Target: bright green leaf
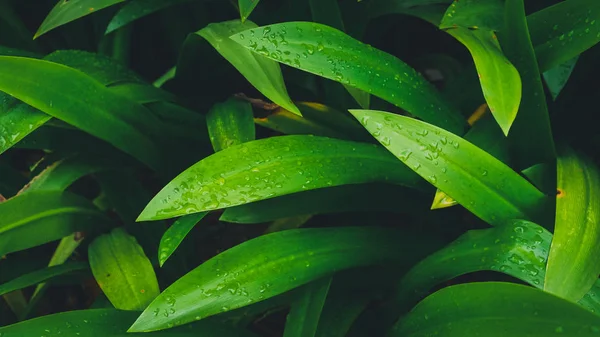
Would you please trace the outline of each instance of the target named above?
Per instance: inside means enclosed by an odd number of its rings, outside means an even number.
[[[548,260],[544,290],[575,302],[582,298],[597,280],[600,273],[600,265],[598,258],[600,250],[600,173],[598,169],[590,160],[569,150],[565,150],[558,158],[557,175],[556,219],[553,239]]]
[[[55,28],[93,13],[97,11],[124,1],[126,0],[58,0],[58,2],[42,23],[35,35],[34,39],[42,35]]]
[[[131,0],[126,3],[115,15],[109,23],[107,28],[105,34],[109,34],[139,19],[169,7],[177,5],[182,3],[191,2],[191,0],[172,0],[168,1],[162,0]]]
[[[236,246],[210,259],[171,285],[155,300],[149,306],[128,331],[132,332],[153,331],[190,322],[267,299],[343,269],[395,261],[393,265],[398,267],[409,265],[432,251],[438,245],[430,240],[426,241],[403,232],[373,227],[347,227],[341,228],[297,229],[278,232],[258,237]]]
[[[446,193],[470,211],[491,225],[500,225],[511,219],[546,220],[540,216],[548,198],[520,175],[491,155],[458,136],[432,125],[407,117],[379,111],[365,110],[351,110],[351,112],[377,140],[409,167],[433,185]]]
[[[238,0],[238,5],[242,22],[245,22],[248,17],[249,17],[251,13],[258,4],[260,0]]]
[[[87,270],[89,268],[86,262],[77,262],[75,263],[70,263],[52,267],[46,268],[26,274],[0,285],[0,295],[3,295],[9,292],[31,286],[48,280],[54,277],[70,273],[70,272]]]
[[[375,145],[313,136],[282,136],[253,141],[227,148],[202,160],[186,170],[174,179],[156,195],[139,216],[138,221],[166,219],[187,214],[230,207],[293,193],[332,186],[373,182],[386,182],[408,186],[415,186],[422,180],[382,148]]]
[[[361,89],[392,103],[427,121],[459,134],[464,130],[464,122],[459,113],[445,102],[435,88],[411,67],[395,57],[358,41],[338,30],[321,24],[306,22],[288,22],[253,29],[231,36],[232,39],[256,53],[293,67]]]
[[[539,64],[540,71],[544,72],[560,65],[570,60],[600,42],[600,2],[593,0],[570,0],[563,1],[528,16],[527,21],[532,41]]]
[[[299,295],[299,299],[292,303],[290,312],[287,317],[283,337],[314,337],[316,333],[321,314],[332,280],[332,275],[327,277],[314,281],[306,285]]]
[[[281,72],[280,66],[276,63],[260,55],[250,52],[233,41],[229,39],[230,36],[243,31],[258,27],[253,22],[249,21],[242,23],[238,20],[224,22],[211,24],[196,33],[205,39],[226,59],[258,90],[273,102],[294,113],[301,114],[288,95]]]
[[[518,72],[515,68],[506,58],[502,52],[498,43],[494,32],[487,30],[473,30],[459,27],[447,30],[448,33],[454,37],[469,49],[475,63],[483,92],[485,98],[490,110],[506,136],[511,126],[517,115],[521,99],[521,80]]]
[[[44,192],[40,191],[17,196],[4,202],[0,203],[0,256],[13,252],[36,246],[59,239],[77,231],[91,231],[100,229],[111,221],[101,213],[87,200],[73,194],[60,192]]]
[[[556,100],[560,93],[567,83],[577,63],[579,56],[574,57],[574,58],[562,63],[555,67],[544,72],[543,76],[547,86],[552,96],[553,100]]]
[[[439,28],[444,29],[459,27],[477,29],[496,31],[502,30],[504,23],[503,10],[504,8],[502,0],[462,0],[460,1],[454,1],[445,14]]]
[[[115,308],[123,310],[143,310],[160,292],[157,279],[151,264],[134,237],[126,233],[124,229],[118,228],[109,233],[98,237],[90,244],[88,251],[90,265],[94,276],[100,287]]]
[[[438,335],[446,337],[481,335],[492,337],[503,337],[508,336],[523,337],[570,336],[574,337],[595,336],[600,329],[600,317],[574,304],[537,289],[517,284],[496,282],[482,282],[457,285],[440,290],[419,303],[410,313],[399,321],[390,334],[391,337],[402,336],[416,337]]]
[[[174,252],[189,232],[208,212],[203,212],[184,216],[180,218],[174,223],[169,228],[164,234],[160,242],[159,249],[159,263],[161,267]]]
[[[251,105],[247,102],[235,99],[231,99],[225,102],[215,104],[208,113],[206,117],[208,127],[208,131],[215,153],[232,146],[247,142],[255,139],[255,129],[252,109]]]

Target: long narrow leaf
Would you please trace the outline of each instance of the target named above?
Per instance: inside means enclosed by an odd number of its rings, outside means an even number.
[[[159,263],[161,267],[174,252],[189,232],[208,212],[203,212],[184,216],[179,219],[166,231],[161,239],[159,247]]]
[[[322,279],[314,281],[306,285],[300,294],[300,298],[292,304],[290,312],[287,317],[286,324],[283,335],[285,337],[314,337],[317,329],[321,314],[332,280],[332,275]]]
[[[76,271],[82,271],[89,268],[87,263],[80,262],[76,263],[70,263],[52,267],[45,268],[31,273],[26,274],[10,281],[0,285],[0,295],[3,295],[9,292],[31,286],[48,280],[54,277]]]

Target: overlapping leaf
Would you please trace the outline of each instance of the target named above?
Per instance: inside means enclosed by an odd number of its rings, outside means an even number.
[[[207,213],[203,212],[184,216],[179,219],[174,223],[169,228],[164,234],[160,242],[159,249],[159,263],[161,267],[174,252],[189,232]]]
[[[311,337],[315,336],[323,307],[333,278],[329,276],[322,279],[314,281],[306,285],[299,295],[299,299],[292,303],[290,312],[287,317],[286,324],[284,331],[283,337]]]
[[[255,139],[255,128],[251,105],[249,103],[233,99],[214,105],[207,115],[208,131],[215,153],[229,147]]]
[[[188,2],[192,0],[172,0],[168,1],[160,0],[131,0],[122,7],[114,16],[107,26],[105,34],[109,34],[139,19],[169,7]]]

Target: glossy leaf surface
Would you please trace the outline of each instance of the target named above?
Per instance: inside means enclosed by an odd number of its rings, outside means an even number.
[[[93,13],[97,11],[124,1],[126,0],[58,0],[58,2],[38,29],[34,38],[36,38],[55,28]]]
[[[33,192],[15,197],[7,201],[0,203],[0,256],[13,252],[37,246],[52,241],[57,240],[74,232],[81,231],[99,229],[108,224],[110,220],[97,210],[91,202],[73,194],[60,192]]]
[[[421,302],[395,326],[390,336],[431,336],[435,334],[447,337],[475,335],[479,334],[491,337],[520,336],[541,337],[563,335],[576,337],[583,336],[595,336],[600,330],[600,317],[572,303],[537,289],[511,283],[486,282],[482,283],[471,283],[453,286],[438,291]]]
[[[258,27],[253,22],[249,21],[242,23],[238,20],[224,22],[211,24],[196,33],[205,39],[228,61],[258,90],[273,102],[294,113],[300,114],[298,109],[291,100],[286,89],[280,67],[277,63],[262,56],[255,54],[229,39],[230,36],[243,31]]]
[[[564,298],[575,302],[581,299],[598,279],[600,272],[600,264],[597,259],[600,254],[600,171],[590,160],[570,150],[566,150],[558,156],[557,176],[556,216],[554,234],[546,271],[545,290]]]
[[[137,221],[162,219],[211,210],[230,207],[293,193],[332,186],[373,182],[386,182],[409,186],[414,186],[422,180],[382,148],[374,145],[312,136],[284,136],[268,138],[245,143],[225,149],[202,160],[179,175],[158,193],[146,207],[139,217]]]
[[[249,103],[234,99],[231,99],[223,103],[218,103],[214,105],[208,113],[206,117],[208,127],[208,131],[215,153],[229,147],[255,139],[255,129],[252,108]]]
[[[351,112],[377,140],[405,164],[436,187],[443,191],[477,216],[492,225],[500,225],[511,219],[522,219],[535,220],[541,218],[540,213],[546,201],[546,196],[509,167],[489,154],[461,138],[435,126],[407,117],[379,111],[367,110],[351,110]]]
[[[161,239],[159,247],[159,263],[161,267],[174,252],[191,230],[207,213],[203,212],[204,213],[199,213],[187,215],[180,218],[170,226]]]
[[[289,22],[251,29],[231,36],[233,40],[259,54],[285,64],[368,92],[398,106],[431,123],[442,127],[452,132],[461,133],[464,127],[464,122],[457,111],[448,105],[434,87],[412,68],[395,57],[358,41],[338,30],[321,24],[306,22]]]
[[[454,1],[447,10],[440,25],[440,29],[445,29],[457,27],[496,31],[502,30],[504,26],[504,18],[503,16],[504,8],[501,0],[464,0],[460,1]]]
[[[242,22],[247,21],[245,20],[249,17],[251,13],[258,4],[260,0],[238,0],[238,5]]]
[[[123,310],[143,310],[159,293],[158,282],[153,267],[134,237],[129,235],[123,228],[117,228],[109,233],[98,237],[90,245],[88,251],[90,265],[94,276],[100,287],[115,308]]]
[[[341,228],[298,229],[272,233],[242,243],[212,258],[181,278],[164,291],[144,312],[129,330],[135,332],[159,330],[174,325],[183,324],[264,300],[343,269],[394,261],[396,266],[409,265],[433,250],[438,245],[431,240],[423,241],[416,237],[402,232],[373,227],[348,227]]]

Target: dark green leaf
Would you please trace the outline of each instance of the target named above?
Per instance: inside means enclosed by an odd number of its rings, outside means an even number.
[[[501,0],[458,0],[453,2],[446,12],[443,18],[439,28],[444,29],[459,27],[477,29],[496,31],[502,30],[504,25],[503,10],[504,6]]]
[[[409,186],[416,186],[422,180],[382,148],[374,145],[312,136],[282,136],[248,142],[225,149],[202,160],[179,175],[158,193],[146,207],[139,217],[138,221],[165,219],[182,215],[230,207],[302,191],[311,190],[325,187],[372,182],[386,182]]]
[[[175,102],[176,98],[169,93],[153,86],[147,84],[133,83],[125,83],[108,88],[113,93],[123,96],[138,103],[143,104],[162,102]]]
[[[4,327],[0,327],[0,334],[9,337],[29,337],[34,336],[57,337],[93,337],[97,336],[108,337],[127,337],[132,335],[126,332],[127,328],[139,313],[134,312],[120,311],[112,309],[94,309],[92,310],[78,310],[45,316]],[[200,334],[204,337],[251,337],[256,335],[243,330],[239,330],[208,320],[204,320],[187,326],[162,332],[154,332],[146,335],[152,337],[196,337]]]
[[[596,336],[600,328],[600,317],[574,304],[537,289],[510,283],[486,282],[484,283],[471,283],[453,286],[440,290],[419,303],[408,315],[401,319],[391,332],[390,336],[409,336],[414,337],[438,335],[446,337],[479,335],[491,337],[503,337],[507,336],[524,337],[570,336],[574,337],[585,336]]]
[[[288,22],[253,29],[231,36],[232,39],[256,53],[293,67],[361,89],[390,102],[429,122],[440,126],[452,132],[461,133],[464,128],[464,122],[457,111],[446,103],[436,89],[412,68],[392,55],[366,45],[335,29],[321,24],[306,22]]]
[[[264,300],[280,294],[312,281],[331,274],[335,271],[354,267],[384,263],[386,261],[396,261],[394,266],[404,266],[409,265],[431,251],[437,243],[410,235],[403,232],[371,227],[349,227],[341,228],[297,229],[273,233],[247,241],[228,250],[209,260],[177,281],[163,292],[144,312],[129,330],[133,332],[150,331],[164,329],[170,326],[183,324]]]
[[[57,27],[93,13],[97,11],[124,1],[126,0],[58,0],[58,2],[42,23],[35,35],[34,39]]]
[[[0,285],[0,296],[12,291],[17,290],[41,283],[55,277],[75,271],[87,270],[89,268],[87,263],[81,262],[70,263],[52,267],[46,268],[23,275],[6,283]]]
[[[73,194],[60,192],[44,192],[40,191],[17,196],[0,204],[0,256],[17,251],[40,245],[63,237],[77,231],[89,231],[101,229],[100,225],[106,225],[111,221],[101,213],[87,200]]]
[[[242,22],[245,22],[248,17],[249,17],[251,13],[258,4],[260,0],[238,0],[238,5]]]
[[[547,86],[552,96],[553,100],[556,100],[558,96],[566,84],[570,77],[577,63],[579,57],[577,56],[555,67],[544,72],[543,76]]]
[[[151,132],[158,133],[154,128],[158,128],[159,122],[151,123],[156,120],[143,106],[113,93],[101,84],[88,76],[72,68],[50,62],[25,58],[0,56],[0,90],[5,92],[40,110],[75,126],[100,138],[105,140],[137,158],[150,166],[155,168],[160,166],[154,143],[149,137]]]
[[[269,59],[251,52],[229,39],[230,36],[249,29],[256,28],[256,24],[250,21],[242,23],[238,20],[224,22],[211,24],[196,33],[205,39],[226,59],[258,90],[273,102],[294,113],[300,114],[300,112],[288,96],[279,65]]]
[[[174,252],[189,232],[208,212],[203,212],[184,216],[180,218],[174,223],[169,228],[164,234],[160,242],[159,249],[159,263],[161,267]]]
[[[600,272],[600,265],[598,258],[600,251],[600,173],[595,165],[585,157],[576,154],[571,150],[566,150],[558,156],[557,177],[556,219],[553,239],[548,260],[544,290],[575,302],[581,299],[598,279]]]
[[[105,34],[108,34],[121,28],[129,24],[134,21],[151,14],[172,6],[187,2],[191,2],[191,0],[172,0],[168,1],[162,0],[132,0],[127,3],[117,12],[108,25]]]
[[[556,158],[546,99],[537,62],[528,32],[523,0],[507,0],[505,4],[505,30],[500,34],[501,42],[504,51],[510,61],[514,64],[520,75],[522,84],[522,98],[518,114],[513,124],[512,132],[507,136],[511,146],[511,152],[517,163],[517,169],[522,170],[535,164],[544,163],[553,163]]]
[[[215,104],[209,112],[206,117],[208,127],[208,131],[215,153],[232,146],[253,140],[255,140],[255,129],[252,109],[251,105],[247,102],[235,99],[231,99],[223,103]]]
[[[387,211],[405,213],[411,213],[425,212],[427,208],[424,200],[418,192],[403,187],[385,184],[362,184],[358,185],[346,185],[302,192],[228,208],[227,208],[219,220],[236,223],[259,223],[272,221],[278,219],[311,214],[313,215],[333,213],[369,211]]]
[[[115,308],[123,310],[143,310],[160,292],[157,279],[151,264],[134,237],[126,233],[124,229],[118,228],[109,233],[98,237],[90,244],[88,251],[90,267],[99,286]]]
[[[564,1],[527,16],[527,21],[533,44],[541,72],[545,72],[566,62],[590,48],[600,41],[600,2],[593,0],[570,0]]]
[[[479,148],[452,133],[426,123],[407,117],[379,111],[365,110],[352,110],[351,112],[375,138],[410,168],[479,217],[492,225],[500,225],[511,219],[544,220],[542,213],[543,208],[547,202],[546,196],[509,167]]]
[[[311,135],[336,138],[341,139],[349,139],[351,138],[337,131],[308,118],[305,115],[301,116],[280,108],[267,116],[262,118],[255,118],[254,120],[257,125],[288,135]]]
[[[284,333],[282,337],[314,337],[316,333],[321,314],[332,280],[332,275],[327,277],[314,281],[306,285],[299,295],[299,299],[292,303],[290,312],[287,317]]]
[[[489,30],[471,30],[466,28],[458,27],[446,31],[468,48],[472,56],[476,66],[483,93],[490,110],[505,134],[508,134],[511,126],[517,115],[521,98],[521,80],[517,69],[507,60],[499,46],[495,33]]]
[[[381,0],[372,0],[368,2],[369,10],[369,15],[372,19],[383,15],[395,13],[402,14],[407,14],[412,11],[421,9],[433,5],[448,5],[454,1],[452,0]]]

